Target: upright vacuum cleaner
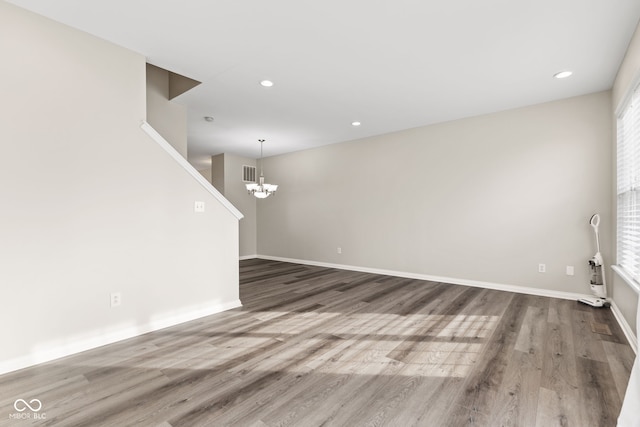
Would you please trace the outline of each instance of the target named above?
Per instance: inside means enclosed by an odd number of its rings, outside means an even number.
[[[589,223],[594,229],[597,252],[588,262],[590,270],[590,286],[593,297],[587,297],[579,299],[578,301],[594,307],[608,307],[611,305],[607,300],[607,293],[603,259],[600,252],[599,237],[599,228],[600,218],[599,214],[594,214],[590,219]]]

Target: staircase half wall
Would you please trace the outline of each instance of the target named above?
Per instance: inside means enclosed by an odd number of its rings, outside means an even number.
[[[154,139],[145,124],[145,57],[1,1],[0,4],[0,49],[3,59],[3,101],[0,105],[2,152],[0,159],[0,291],[3,302],[0,320],[0,374],[217,312],[239,306],[238,273],[238,224],[241,214],[205,182],[194,177],[189,165],[181,163]],[[111,294],[120,294],[121,305],[111,308]],[[204,204],[204,212],[195,212],[196,201]]]

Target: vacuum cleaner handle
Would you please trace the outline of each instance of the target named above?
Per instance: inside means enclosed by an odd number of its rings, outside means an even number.
[[[597,250],[597,255],[600,255],[599,234],[599,230],[600,218],[599,214],[595,213],[590,219],[590,225],[593,227],[595,235]]]

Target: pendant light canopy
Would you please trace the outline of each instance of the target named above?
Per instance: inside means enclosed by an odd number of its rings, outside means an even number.
[[[260,174],[259,181],[246,184],[247,189],[249,194],[261,199],[266,198],[277,190],[278,185],[269,184],[264,182],[263,169],[263,145],[264,139],[259,139],[261,152],[260,159],[260,165],[261,169]]]

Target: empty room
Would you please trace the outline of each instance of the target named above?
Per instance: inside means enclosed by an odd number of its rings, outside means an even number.
[[[637,352],[640,275],[640,5],[636,0],[442,1],[162,1],[0,0],[0,183],[0,337],[0,426],[519,426],[640,427],[640,363]]]

